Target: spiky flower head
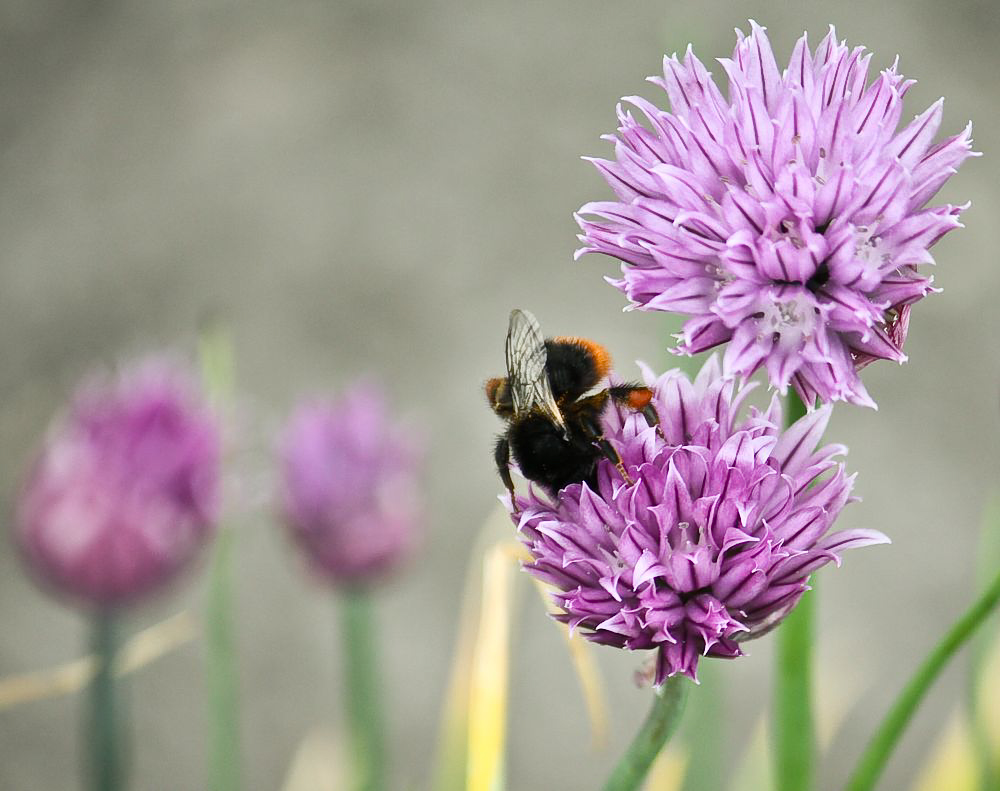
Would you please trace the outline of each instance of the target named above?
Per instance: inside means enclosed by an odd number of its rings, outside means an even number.
[[[80,602],[103,607],[123,605],[154,592],[181,572],[211,535],[217,520],[220,496],[219,485],[220,433],[215,417],[204,404],[187,373],[166,360],[148,361],[120,374],[115,380],[88,383],[77,395],[66,418],[55,425],[28,475],[20,498],[15,525],[16,536],[26,562],[44,584]]]
[[[846,451],[839,444],[816,448],[830,416],[830,405],[811,412],[782,432],[782,405],[776,394],[765,413],[753,408],[739,418],[740,404],[751,386],[737,386],[712,356],[693,382],[677,369],[658,377],[643,369],[661,423],[657,429],[629,409],[608,407],[603,426],[634,484],[628,485],[610,462],[600,462],[597,492],[580,483],[564,487],[555,503],[536,490],[518,498],[514,519],[533,560],[525,568],[556,589],[557,617],[596,642],[632,650],[656,649],[655,684],[680,672],[695,678],[700,656],[733,657],[742,655],[741,643],[769,631],[788,614],[808,587],[809,575],[850,548],[889,541],[880,532],[860,529],[827,533],[850,497],[853,480],[835,458]]]
[[[752,22],[749,37],[739,32],[733,59],[719,59],[728,77],[728,100],[690,48],[683,59],[666,57],[663,78],[649,78],[669,96],[670,113],[635,95],[623,99],[645,117],[643,122],[619,105],[614,161],[593,160],[616,194],[617,200],[588,203],[578,213],[584,252],[604,253],[622,260],[623,278],[609,281],[626,294],[635,308],[688,314],[676,351],[690,355],[728,341],[724,369],[747,377],[764,366],[772,384],[784,392],[791,383],[806,402],[840,400],[875,406],[857,374],[857,367],[874,359],[904,361],[905,317],[910,305],[932,291],[932,280],[917,269],[934,261],[927,250],[958,223],[963,206],[925,206],[971,152],[970,124],[960,133],[933,145],[942,115],[942,99],[897,131],[905,92],[913,84],[891,67],[869,82],[869,53],[837,41],[833,27],[813,54],[802,35],[784,72],[779,69],[764,29]]]
[[[354,587],[371,585],[395,567],[410,553],[422,525],[422,507],[418,479],[423,453],[412,431],[392,421],[383,393],[372,384],[364,383],[355,386],[338,399],[304,404],[292,416],[280,442],[281,482],[281,502],[286,524],[312,566],[323,578],[335,585]]]

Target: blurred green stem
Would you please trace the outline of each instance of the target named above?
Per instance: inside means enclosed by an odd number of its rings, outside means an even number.
[[[776,633],[776,672],[774,696],[774,749],[775,779],[777,791],[809,791],[813,786],[814,730],[812,706],[812,656],[813,626],[816,604],[816,590],[806,593]],[[795,392],[791,391],[787,399],[785,420],[786,428],[806,414],[806,406]],[[815,588],[815,577],[811,582]]]
[[[236,791],[240,786],[240,751],[238,717],[238,675],[236,669],[235,631],[233,623],[231,585],[231,556],[234,537],[232,528],[222,526],[217,537],[211,571],[206,622],[208,687],[210,724],[209,788],[215,791]]]
[[[846,791],[872,791],[892,752],[927,692],[949,660],[987,618],[1000,601],[1000,571],[981,596],[954,625],[922,663],[900,694],[869,743],[846,787]]]
[[[367,591],[351,590],[342,595],[341,620],[345,670],[345,694],[347,702],[347,716],[353,756],[355,791],[383,791],[386,786],[386,757],[374,630],[374,614],[371,599]]]
[[[237,791],[240,786],[240,745],[238,721],[238,685],[232,593],[232,553],[236,536],[231,526],[223,525],[219,528],[213,552],[206,606],[206,652],[210,739],[208,788],[214,791]],[[234,384],[234,357],[230,337],[220,326],[212,325],[204,330],[199,340],[199,357],[205,388],[214,409],[222,413],[231,398]]]
[[[684,709],[691,682],[683,676],[678,675],[670,678],[656,691],[653,705],[643,725],[604,786],[602,791],[632,791],[640,788],[651,766],[662,748],[677,728]]]
[[[92,629],[92,651],[95,662],[95,672],[89,689],[90,699],[89,720],[86,725],[86,737],[89,743],[89,788],[93,791],[119,791],[126,786],[126,735],[123,726],[123,714],[114,675],[114,666],[119,640],[116,613],[111,610],[101,610],[95,614]]]

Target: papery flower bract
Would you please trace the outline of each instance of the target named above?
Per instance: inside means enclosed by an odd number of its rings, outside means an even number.
[[[635,308],[689,314],[676,351],[690,355],[729,341],[723,364],[727,370],[747,377],[764,365],[773,386],[784,392],[790,382],[808,404],[816,397],[874,406],[855,369],[874,359],[904,360],[905,324],[898,320],[904,309],[932,291],[932,278],[918,274],[917,266],[934,262],[927,249],[956,226],[963,206],[923,207],[971,152],[970,124],[959,134],[932,145],[942,117],[942,99],[897,132],[905,92],[913,84],[891,67],[868,85],[869,54],[838,41],[832,28],[812,55],[805,35],[797,42],[787,69],[780,72],[763,28],[753,23],[749,38],[739,32],[733,58],[720,61],[729,79],[728,101],[689,47],[684,59],[665,57],[663,78],[650,78],[668,94],[672,112],[663,111],[639,96],[623,99],[645,116],[645,125],[619,105],[614,161],[592,159],[619,199],[586,204],[577,215],[584,245],[577,253],[602,252],[622,260],[623,278],[609,281],[626,294]]]
[[[693,383],[677,369],[658,377],[643,369],[662,425],[657,430],[632,411],[613,406],[605,414],[604,428],[635,485],[626,485],[613,465],[602,459],[596,493],[585,484],[572,484],[561,491],[556,504],[532,488],[530,496],[519,496],[514,520],[533,559],[526,569],[558,590],[554,599],[562,611],[557,617],[596,642],[631,649],[657,649],[655,684],[679,672],[695,678],[699,656],[738,657],[741,642],[767,632],[789,613],[807,588],[808,575],[850,548],[889,541],[872,529],[827,533],[849,498],[854,479],[835,458],[847,450],[838,444],[816,449],[832,411],[829,405],[811,412],[782,432],[782,404],[775,394],[765,414],[752,407],[742,420],[736,413],[750,386],[740,387],[722,374],[716,357],[710,358]]]
[[[121,374],[115,381],[85,384],[74,400],[68,415],[54,427],[29,473],[19,501],[15,530],[24,558],[43,583],[80,602],[106,607],[121,605],[150,594],[172,579],[192,558],[211,535],[218,517],[220,494],[220,431],[215,417],[202,402],[186,372],[163,360],[151,360]]]
[[[292,417],[280,443],[282,503],[284,519],[298,544],[302,547],[311,565],[331,583],[353,587],[367,585],[376,581],[407,557],[419,532],[423,516],[417,477],[422,453],[411,431],[393,423],[381,391],[362,383],[335,401],[310,403],[300,407]]]

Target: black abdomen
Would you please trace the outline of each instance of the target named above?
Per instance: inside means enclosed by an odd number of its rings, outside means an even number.
[[[596,489],[596,470],[600,452],[592,443],[569,426],[569,439],[564,439],[559,428],[546,418],[539,416],[529,416],[511,426],[508,437],[512,454],[522,473],[526,478],[542,485],[554,496],[561,489],[571,483],[586,481],[591,488]]]

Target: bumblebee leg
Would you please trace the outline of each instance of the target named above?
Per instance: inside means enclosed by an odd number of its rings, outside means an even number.
[[[627,472],[620,456],[610,442],[602,437],[598,437],[595,441],[605,457],[615,465],[627,485],[631,486],[635,483],[631,478]]]
[[[510,495],[512,504],[516,510],[515,494],[514,485],[510,472],[510,449],[508,440],[504,436],[500,436],[497,440],[495,447],[494,456],[498,473]]]
[[[652,401],[652,392],[650,388],[643,386],[627,384],[610,387],[609,392],[611,399],[617,403],[639,412],[643,415],[648,425],[656,428],[658,433],[663,437],[659,416]]]
[[[627,485],[631,486],[635,483],[628,474],[620,456],[612,444],[604,437],[599,423],[594,419],[587,417],[581,419],[580,423],[586,434],[599,448],[604,456],[615,465]],[[605,393],[600,393],[590,398],[605,397]]]
[[[641,409],[641,411],[648,425],[655,428],[657,434],[665,441],[667,441],[661,425],[658,413],[654,405],[651,402]]]

